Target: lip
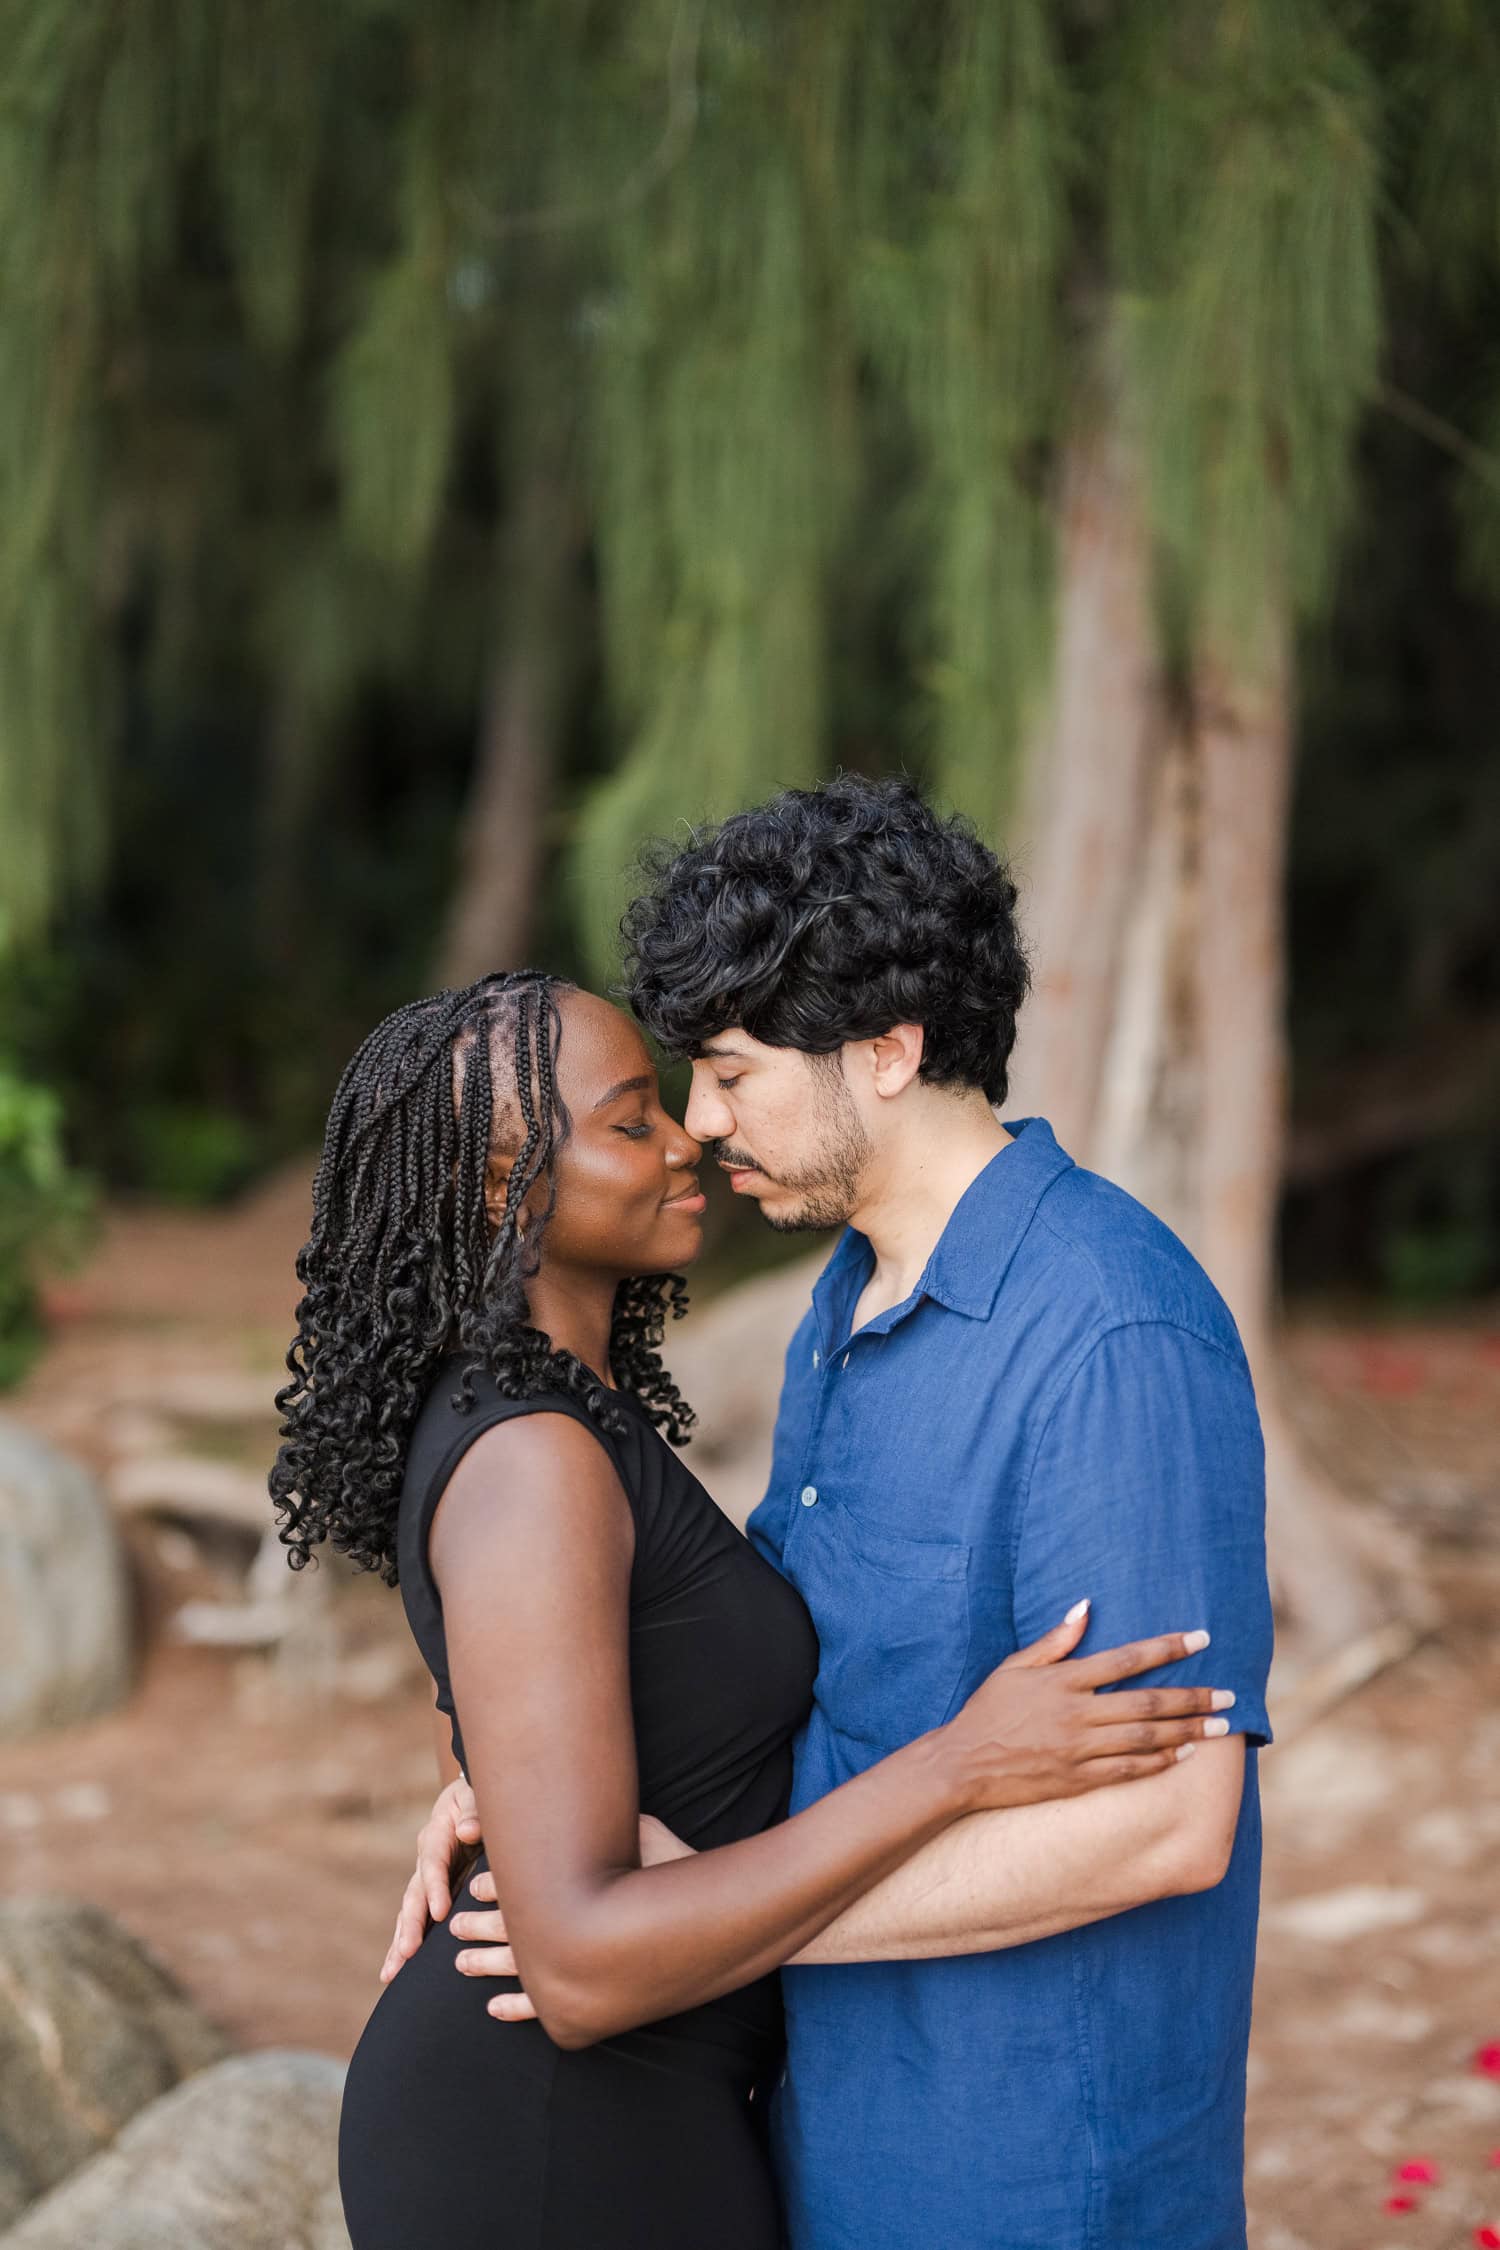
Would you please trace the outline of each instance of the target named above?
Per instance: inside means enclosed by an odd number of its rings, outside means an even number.
[[[762,1176],[755,1168],[738,1168],[720,1167],[726,1172],[732,1191],[738,1194],[746,1192],[747,1185]]]
[[[676,1210],[684,1214],[689,1214],[703,1211],[706,1207],[706,1197],[696,1185],[664,1201],[660,1207],[664,1210]]]

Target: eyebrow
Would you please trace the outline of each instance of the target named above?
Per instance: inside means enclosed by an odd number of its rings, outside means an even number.
[[[655,1081],[648,1075],[638,1075],[617,1082],[592,1105],[595,1111],[605,1107],[625,1094],[649,1089]]]
[[[709,1042],[700,1046],[697,1051],[702,1058],[745,1060],[749,1059],[745,1052],[732,1045],[727,1045],[716,1042]]]

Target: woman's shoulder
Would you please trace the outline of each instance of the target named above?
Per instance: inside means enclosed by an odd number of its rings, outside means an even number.
[[[468,1363],[463,1353],[447,1352],[433,1371],[409,1439],[397,1523],[398,1570],[404,1583],[410,1575],[426,1584],[430,1570],[426,1547],[434,1514],[458,1467],[481,1437],[523,1421],[544,1445],[555,1442],[560,1476],[568,1484],[578,1445],[594,1440],[604,1449],[635,1512],[637,1481],[634,1462],[639,1440],[607,1429],[577,1394],[556,1386],[515,1398],[502,1391],[489,1370]],[[538,1418],[551,1416],[555,1441],[544,1434]],[[628,1418],[627,1431],[636,1431],[635,1417]]]
[[[416,1420],[408,1455],[406,1485],[408,1493],[445,1482],[470,1444],[482,1434],[509,1423],[541,1417],[563,1417],[594,1437],[620,1465],[623,1442],[637,1429],[636,1417],[618,1412],[608,1418],[621,1426],[612,1429],[578,1393],[556,1385],[515,1397],[502,1390],[490,1370],[466,1360],[464,1353],[446,1352],[435,1368]]]

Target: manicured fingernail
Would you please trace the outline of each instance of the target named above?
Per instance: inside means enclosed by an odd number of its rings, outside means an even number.
[[[1086,1613],[1090,1605],[1091,1597],[1086,1597],[1079,1601],[1066,1613],[1065,1622],[1075,1622]]]
[[[1206,1629],[1196,1629],[1184,1634],[1184,1645],[1186,1649],[1195,1652],[1209,1645],[1211,1635]]]
[[[1194,1742],[1187,1742],[1178,1747],[1175,1756],[1177,1761],[1184,1760],[1193,1754],[1197,1746]]]
[[[1229,1721],[1224,1718],[1209,1718],[1204,1723],[1203,1730],[1204,1736],[1216,1736],[1228,1734],[1229,1729]]]
[[[1226,1690],[1214,1689],[1211,1696],[1211,1707],[1216,1710],[1223,1710],[1232,1707],[1236,1701],[1235,1692]]]

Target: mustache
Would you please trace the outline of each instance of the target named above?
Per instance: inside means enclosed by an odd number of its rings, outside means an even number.
[[[712,1145],[713,1162],[727,1170],[737,1170],[762,1169],[753,1157],[722,1142],[717,1142]]]

